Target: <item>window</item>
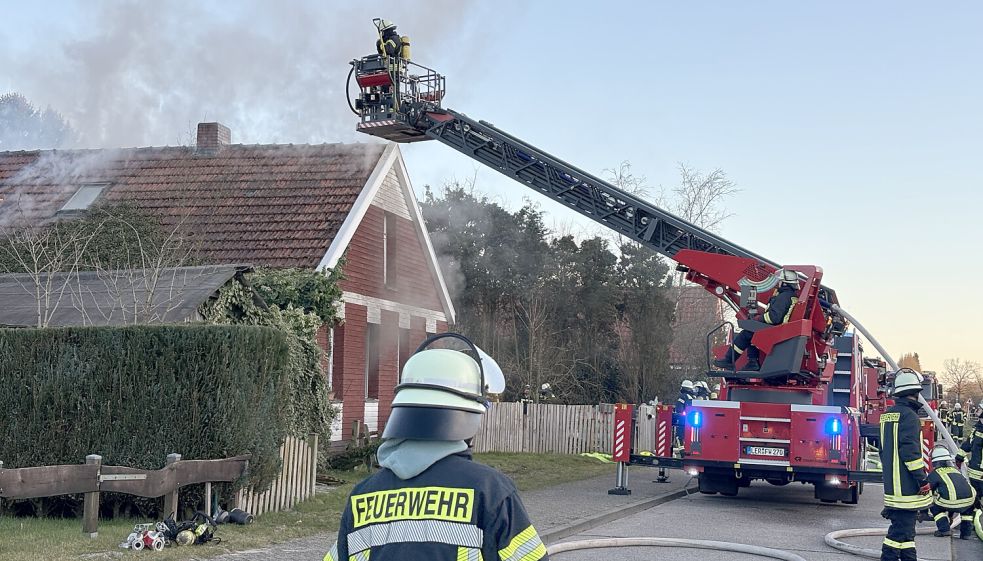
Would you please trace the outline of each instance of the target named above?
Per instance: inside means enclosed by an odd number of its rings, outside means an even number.
[[[378,399],[379,393],[379,352],[380,326],[377,324],[367,324],[366,339],[365,374],[365,397],[369,399]]]
[[[398,225],[396,216],[392,213],[386,212],[384,217],[383,230],[383,275],[386,288],[395,289],[397,277],[397,260],[396,256],[398,236]]]
[[[60,210],[61,212],[80,211],[88,209],[101,193],[104,188],[109,184],[106,183],[94,183],[90,184],[83,184]]]

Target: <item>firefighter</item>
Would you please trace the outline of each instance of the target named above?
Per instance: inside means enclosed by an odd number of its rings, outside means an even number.
[[[680,387],[679,396],[677,399],[675,407],[675,413],[678,415],[683,415],[686,409],[694,398],[696,394],[695,386],[693,382],[687,379],[682,382]]]
[[[943,400],[939,403],[938,415],[943,425],[948,429],[951,423],[951,412],[948,405],[947,401]]]
[[[782,280],[779,286],[768,301],[767,308],[762,318],[764,323],[772,325],[779,325],[787,322],[798,299],[796,295],[799,288],[798,274],[793,271],[782,269],[780,272]],[[754,332],[743,330],[735,336],[732,346],[722,359],[717,359],[713,361],[714,366],[724,369],[732,369],[738,357],[747,350],[747,362],[743,369],[747,371],[755,371],[760,369],[759,359],[760,353],[758,349],[750,344]]]
[[[928,509],[932,504],[925,463],[921,453],[921,424],[917,413],[921,406],[917,399],[922,387],[921,375],[909,369],[902,369],[895,375],[892,394],[896,403],[880,416],[880,458],[882,463],[885,507],[881,514],[892,523],[882,544],[881,561],[916,561],[915,538],[915,524],[918,511]]]
[[[714,400],[718,399],[721,387],[720,384],[715,384],[715,385],[710,395],[710,399]]]
[[[964,435],[965,415],[959,402],[954,403],[954,409],[951,416],[952,421],[950,427],[951,436],[955,439],[962,439]]]
[[[486,405],[486,359],[453,349],[427,348],[442,337],[463,340],[480,357],[476,347],[460,335],[447,333],[429,338],[405,363],[378,454],[381,470],[355,486],[345,506],[336,543],[327,554],[324,561],[427,559],[431,561],[480,560],[515,560],[534,561],[548,559],[546,549],[529,518],[512,480],[494,469],[472,461],[468,443],[477,434]]]
[[[711,396],[707,382],[703,381],[699,381],[694,384],[695,397],[699,399],[707,399]]]
[[[933,470],[928,476],[928,481],[932,490],[934,503],[930,510],[938,529],[933,533],[937,537],[951,536],[951,514],[961,514],[960,539],[969,539],[973,532],[973,523],[972,516],[977,496],[976,492],[971,485],[958,469],[952,466],[953,458],[945,447],[939,446],[933,450],[931,458]]]
[[[397,58],[402,57],[403,53],[403,41],[396,30],[396,25],[390,21],[386,20],[378,20],[377,25],[379,33],[379,38],[376,42],[377,51],[379,55]]]
[[[976,493],[976,499],[974,517],[975,530],[979,538],[983,541],[983,502],[983,418],[977,418],[973,430],[962,443],[960,448],[957,452],[956,463],[957,467],[961,467],[968,455],[967,476]]]

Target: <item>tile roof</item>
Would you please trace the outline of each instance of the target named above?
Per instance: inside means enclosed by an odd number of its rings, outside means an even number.
[[[83,183],[108,183],[99,200],[125,202],[159,216],[166,227],[180,224],[199,243],[203,259],[216,263],[245,263],[270,266],[317,267],[382,155],[385,144],[324,144],[320,145],[225,145],[216,155],[197,155],[191,147],[159,147],[107,150],[0,152],[0,225],[15,219],[32,222],[51,220]]]

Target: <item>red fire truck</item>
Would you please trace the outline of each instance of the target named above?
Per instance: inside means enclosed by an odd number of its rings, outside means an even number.
[[[863,478],[877,478],[865,471],[864,437],[868,435],[869,399],[862,350],[857,338],[847,331],[848,321],[836,311],[837,293],[822,284],[823,269],[812,265],[780,265],[692,224],[491,125],[441,106],[446,91],[445,78],[435,71],[400,58],[372,55],[351,62],[359,94],[350,106],[360,120],[355,130],[399,143],[436,140],[611,229],[675,261],[688,280],[705,288],[737,311],[737,327],[753,332],[752,343],[764,356],[758,371],[745,371],[743,358],[729,371],[710,371],[710,359],[722,357],[736,328],[728,322],[707,335],[707,341],[726,339],[726,344],[708,346],[707,368],[711,375],[724,378],[719,399],[693,402],[681,424],[683,446],[678,455],[663,445],[669,438],[632,450],[630,408],[621,407],[621,438],[616,437],[616,454],[621,470],[632,464],[680,467],[699,477],[700,491],[733,495],[756,478],[781,486],[794,481],[814,484],[819,500],[857,503]],[[772,291],[790,270],[798,280],[796,299],[787,322],[772,326],[752,319],[759,308],[766,306]],[[659,421],[671,421],[672,412],[662,407]]]

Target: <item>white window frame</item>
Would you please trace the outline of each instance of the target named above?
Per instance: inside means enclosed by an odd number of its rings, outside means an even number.
[[[74,212],[87,210],[101,195],[104,190],[109,184],[106,182],[94,182],[92,183],[86,183],[82,184],[63,206],[58,212]],[[88,199],[88,194],[94,192],[94,193],[88,201],[83,203],[84,199]]]

